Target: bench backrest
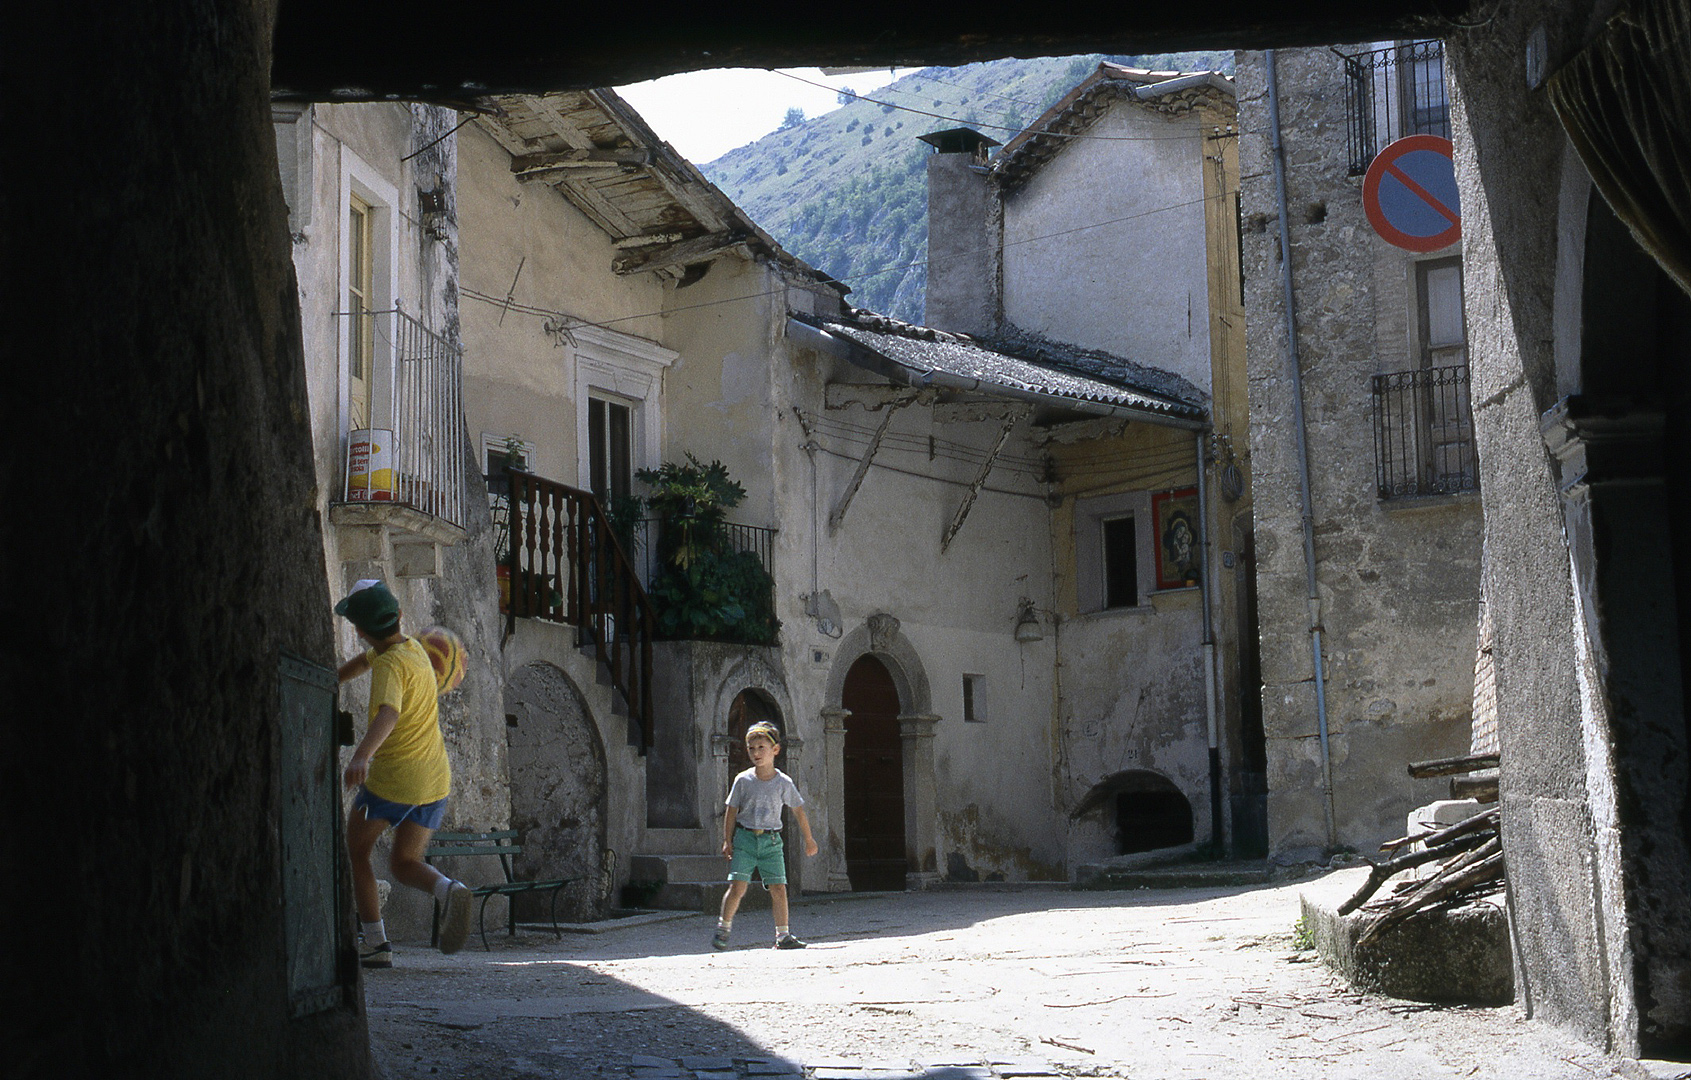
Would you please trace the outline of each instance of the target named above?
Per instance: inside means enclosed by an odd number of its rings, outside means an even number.
[[[473,856],[499,856],[507,883],[516,881],[512,856],[523,853],[523,846],[515,841],[519,835],[516,830],[499,830],[486,832],[437,832],[431,838],[425,854],[425,862],[440,857]]]

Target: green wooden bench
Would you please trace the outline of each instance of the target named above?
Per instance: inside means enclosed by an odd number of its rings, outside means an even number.
[[[485,928],[485,912],[488,899],[494,896],[508,896],[508,933],[514,937],[516,932],[515,895],[522,893],[549,890],[551,922],[555,933],[561,938],[562,932],[557,920],[556,905],[559,893],[563,887],[577,881],[578,877],[534,881],[517,879],[513,857],[524,852],[515,829],[485,832],[438,832],[434,834],[425,853],[425,861],[432,864],[435,859],[445,857],[498,857],[506,881],[471,887],[473,895],[481,900],[477,921],[484,949],[490,949]],[[438,900],[433,905],[431,945],[438,944],[442,906]]]

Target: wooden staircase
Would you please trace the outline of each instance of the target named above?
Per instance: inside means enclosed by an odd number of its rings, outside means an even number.
[[[519,470],[509,470],[510,587],[506,633],[514,632],[517,617],[535,618],[573,626],[583,652],[597,661],[600,674],[615,691],[613,699],[625,705],[629,722],[629,744],[644,754],[653,746],[652,667],[656,621],[651,604],[635,573],[633,563],[612,530],[607,516],[593,494]]]

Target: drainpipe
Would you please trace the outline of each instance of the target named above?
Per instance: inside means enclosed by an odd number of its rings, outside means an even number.
[[[1195,435],[1195,444],[1198,484],[1200,571],[1199,575],[1206,696],[1209,783],[1212,849],[1219,855],[1223,844],[1221,770],[1219,749],[1215,638],[1211,604],[1214,594],[1212,583],[1206,455],[1206,433],[1200,432]]]
[[[1331,756],[1325,697],[1322,646],[1321,606],[1317,584],[1313,532],[1313,513],[1295,309],[1295,300],[1289,238],[1284,149],[1279,118],[1276,53],[1270,49],[1265,52],[1269,121],[1271,130],[1279,232],[1288,367],[1291,381],[1298,456],[1302,535],[1306,568],[1307,600],[1321,758],[1325,820],[1329,853],[1337,848]]]

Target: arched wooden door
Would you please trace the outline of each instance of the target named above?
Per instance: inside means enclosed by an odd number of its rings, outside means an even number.
[[[900,707],[896,686],[884,665],[873,656],[863,655],[849,668],[842,691],[842,705],[850,714],[846,723],[844,755],[844,833],[848,876],[853,890],[904,890],[907,867],[902,749],[898,718]]]

